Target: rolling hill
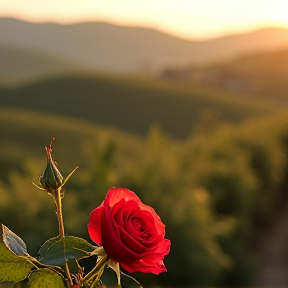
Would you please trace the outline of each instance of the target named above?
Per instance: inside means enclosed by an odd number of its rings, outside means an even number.
[[[174,79],[189,81],[208,86],[220,87],[224,89],[235,91],[252,93],[262,98],[265,96],[276,99],[288,99],[288,49],[282,49],[269,52],[243,55],[231,60],[203,66],[189,66],[181,68],[170,68],[162,72],[162,77]]]
[[[278,111],[281,105],[265,101],[254,101],[251,95],[240,94],[177,82],[127,77],[115,77],[83,74],[82,76],[76,75],[64,76],[30,83],[15,87],[1,86],[0,91],[0,107],[10,107],[26,109],[73,117],[119,128],[119,129],[140,135],[145,135],[152,125],[157,124],[168,134],[177,138],[184,138],[190,135],[195,128],[204,113],[216,115],[214,121],[238,123],[248,118]]]
[[[85,69],[85,68],[75,64],[73,62],[48,55],[35,51],[23,49],[11,46],[0,46],[0,82],[25,81],[33,79],[48,77],[50,76],[73,71],[77,71]]]
[[[42,112],[28,111],[22,109],[6,108],[0,107],[0,120],[1,124],[0,131],[1,135],[0,152],[0,181],[8,178],[9,171],[15,169],[20,171],[26,168],[21,165],[31,159],[42,159],[41,166],[45,163],[45,153],[44,146],[49,144],[52,138],[55,137],[60,154],[55,151],[58,162],[62,162],[67,171],[73,166],[79,165],[84,169],[89,166],[86,160],[87,156],[84,151],[90,151],[92,143],[101,146],[103,142],[108,142],[112,134],[115,139],[120,138],[127,145],[139,145],[139,139],[132,135],[113,129],[109,129],[105,127],[86,121]],[[72,160],[71,155],[74,155]]]
[[[276,98],[282,97],[287,99],[288,93],[288,49],[279,50],[267,53],[259,53],[251,55],[244,55],[231,61],[219,64],[211,67],[207,67],[207,71],[213,71],[220,74],[226,75],[242,84],[242,91],[244,91],[264,96]]]
[[[206,63],[223,59],[228,59],[244,53],[271,50],[283,47],[288,47],[288,29],[272,28],[264,29],[245,34],[233,35],[205,41],[189,41],[171,36],[152,29],[133,27],[121,27],[105,23],[94,22],[88,23],[79,23],[68,25],[63,25],[52,23],[31,23],[9,18],[0,18],[0,45],[7,45],[39,52],[70,60],[83,66],[87,66],[97,71],[129,73],[147,73],[159,71],[170,65],[185,65],[189,63]]]

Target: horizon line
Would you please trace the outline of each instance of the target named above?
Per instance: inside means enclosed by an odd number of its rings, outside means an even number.
[[[63,26],[70,26],[82,24],[87,24],[100,23],[109,25],[117,27],[128,28],[137,28],[144,29],[153,30],[162,34],[176,38],[186,41],[204,42],[208,41],[212,41],[218,39],[230,37],[242,35],[254,33],[262,30],[277,29],[288,30],[288,28],[280,25],[269,25],[264,26],[260,25],[253,28],[237,29],[233,32],[229,32],[215,33],[208,36],[201,37],[197,36],[193,37],[193,36],[190,37],[177,34],[177,32],[173,32],[168,29],[148,25],[144,24],[143,25],[139,24],[122,24],[115,21],[101,19],[95,20],[97,19],[92,19],[82,20],[78,19],[66,21],[48,20],[29,20],[24,17],[20,17],[4,15],[5,16],[0,16],[0,19],[9,19],[32,24],[53,24]]]

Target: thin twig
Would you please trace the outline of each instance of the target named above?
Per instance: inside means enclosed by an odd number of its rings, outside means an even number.
[[[103,256],[101,260],[97,262],[94,268],[83,278],[82,283],[84,283],[84,284],[88,282],[96,273],[100,266],[101,267],[103,268],[105,263],[107,262],[107,258],[108,258],[106,254],[105,256]],[[101,271],[101,268],[100,269]]]
[[[56,212],[58,220],[59,228],[59,236],[63,238],[65,237],[65,233],[64,226],[62,208],[61,187],[60,186],[59,188],[53,191],[52,196],[54,200],[56,207]],[[68,263],[65,263],[65,268],[66,274],[68,278],[71,285],[73,285],[73,282],[70,271],[69,270]],[[64,250],[65,248],[65,241],[63,241],[64,245]]]

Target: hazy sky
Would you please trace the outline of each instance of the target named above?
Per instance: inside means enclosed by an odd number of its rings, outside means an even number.
[[[36,22],[49,21],[64,23],[70,23],[82,21],[106,21],[112,23],[121,25],[146,26],[159,29],[166,32],[182,37],[193,39],[200,39],[214,37],[230,33],[244,32],[256,29],[262,27],[273,26],[284,27],[288,28],[288,0],[0,0],[0,17],[5,17],[10,16]]]

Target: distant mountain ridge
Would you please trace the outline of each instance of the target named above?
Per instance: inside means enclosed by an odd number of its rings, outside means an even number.
[[[228,36],[205,41],[187,41],[152,29],[131,27],[121,27],[106,23],[92,22],[64,25],[52,23],[32,23],[10,18],[0,18],[0,45],[12,46],[56,56],[97,71],[124,73],[145,73],[159,71],[172,65],[185,65],[189,64],[215,62],[248,53],[271,50],[288,47],[288,29],[280,28],[269,28],[255,31],[250,33]]]
[[[48,55],[30,50],[28,50],[11,46],[4,46],[0,45],[0,82],[8,83],[12,81],[23,81],[39,79],[67,73],[71,73],[71,71],[79,71],[86,69],[74,63],[61,58]]]

